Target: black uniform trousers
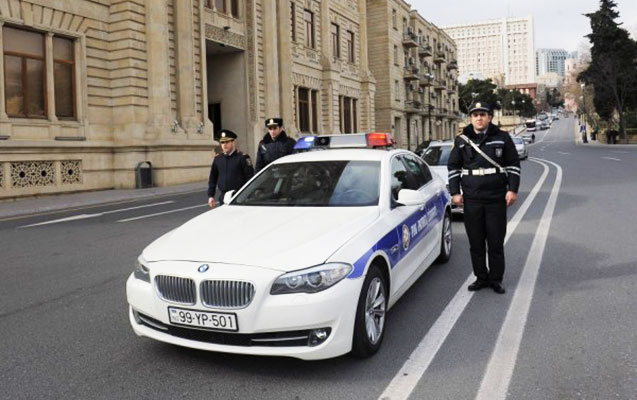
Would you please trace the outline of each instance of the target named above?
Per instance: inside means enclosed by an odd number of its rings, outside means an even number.
[[[469,239],[471,259],[474,273],[477,279],[486,282],[502,282],[505,267],[504,250],[504,243],[507,221],[506,214],[507,208],[505,199],[494,201],[485,201],[473,200],[464,198],[464,224]],[[486,262],[487,247],[488,249],[488,269]]]

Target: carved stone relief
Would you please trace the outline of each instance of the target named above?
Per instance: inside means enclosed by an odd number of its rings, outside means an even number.
[[[21,188],[25,187],[42,186],[53,186],[55,183],[55,170],[53,161],[28,161],[24,162],[11,162],[11,174],[12,186]]]
[[[246,46],[246,38],[242,35],[232,32],[223,29],[209,24],[205,24],[205,35],[206,39],[232,46],[240,49],[245,50]]]

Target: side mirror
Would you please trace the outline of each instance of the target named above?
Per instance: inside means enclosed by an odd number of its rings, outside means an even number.
[[[232,191],[229,191],[224,194],[223,203],[226,204],[230,203],[230,202],[234,196],[235,192],[235,190],[230,190]]]
[[[413,206],[424,205],[426,202],[426,198],[425,194],[421,192],[416,190],[406,189],[401,189],[398,194],[397,202],[403,205],[408,206]]]

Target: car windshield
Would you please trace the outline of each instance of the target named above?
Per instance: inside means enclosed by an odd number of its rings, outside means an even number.
[[[436,165],[447,165],[447,164],[451,149],[451,146],[429,146],[425,151],[423,157],[424,161],[428,164],[433,166]]]
[[[265,206],[302,206],[325,207],[362,206],[378,205],[379,196],[380,161],[357,161],[339,160],[334,161],[302,162],[275,164],[269,167],[238,194],[231,204],[236,205]]]
[[[523,139],[518,137],[515,137],[513,138],[512,139],[515,144],[524,144],[524,143]]]

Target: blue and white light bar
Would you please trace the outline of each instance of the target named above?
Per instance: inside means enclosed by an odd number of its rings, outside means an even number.
[[[363,133],[361,134],[327,135],[321,136],[307,136],[300,139],[295,146],[295,150],[300,151],[305,151],[322,149],[365,148],[390,148],[395,145],[395,141],[390,133]]]

